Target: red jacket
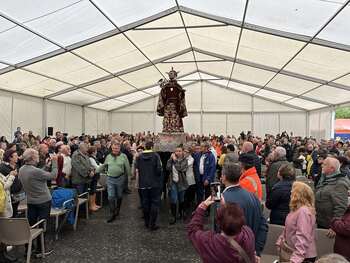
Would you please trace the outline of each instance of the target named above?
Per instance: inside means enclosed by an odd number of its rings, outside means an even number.
[[[332,219],[331,224],[330,226],[332,230],[336,232],[335,242],[334,247],[334,252],[342,255],[348,259],[349,261],[350,259],[350,205],[342,218],[336,218]]]
[[[194,213],[191,222],[187,226],[187,230],[189,238],[204,263],[242,263],[244,262],[241,258],[238,253],[231,245],[224,236],[218,233],[211,231],[204,231],[203,226],[203,219],[205,212],[205,210],[199,207],[198,207]],[[237,243],[243,248],[250,258],[252,262],[255,262],[255,240],[254,235],[251,229],[247,226],[243,226],[241,232],[234,238]]]
[[[258,175],[255,167],[252,167],[244,172],[241,176],[239,182],[241,187],[249,192],[250,192],[256,195],[261,202],[263,195],[262,189],[262,185],[260,179]]]

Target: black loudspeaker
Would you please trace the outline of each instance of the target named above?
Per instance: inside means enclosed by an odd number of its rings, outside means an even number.
[[[48,136],[53,136],[53,127],[48,127]]]

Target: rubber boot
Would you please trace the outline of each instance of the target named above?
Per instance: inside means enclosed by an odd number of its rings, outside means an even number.
[[[170,206],[172,218],[169,222],[170,225],[172,225],[176,223],[176,216],[177,208],[176,204],[171,204]]]
[[[158,213],[158,209],[153,207],[152,209],[151,207],[149,222],[150,226],[150,230],[153,231],[158,230],[159,228],[159,226],[157,224]]]
[[[144,209],[143,214],[145,225],[145,227],[148,228],[150,227],[150,213],[149,211],[145,211]]]
[[[113,222],[116,218],[116,211],[115,200],[113,199],[114,200],[109,200],[109,203],[110,215],[107,220],[107,223],[109,223]]]
[[[115,213],[116,216],[119,216],[120,211],[122,203],[122,198],[118,198],[117,201],[117,203]]]
[[[179,219],[182,220],[184,219],[184,202],[180,202],[182,203],[179,203]]]

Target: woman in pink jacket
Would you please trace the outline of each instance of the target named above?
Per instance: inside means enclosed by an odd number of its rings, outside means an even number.
[[[309,186],[301,182],[294,182],[291,192],[290,211],[286,219],[284,232],[282,234],[278,239],[276,244],[279,250],[285,251],[289,249],[291,254],[289,263],[298,263],[305,262],[303,263],[315,262],[317,254],[316,245],[316,238],[315,240],[316,233],[315,200],[313,191]],[[283,250],[282,247],[288,248]]]

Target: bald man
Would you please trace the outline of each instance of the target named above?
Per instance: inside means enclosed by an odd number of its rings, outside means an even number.
[[[252,143],[247,141],[248,142],[244,142],[242,148],[242,153],[246,153],[249,154],[254,157],[254,165],[256,169],[258,176],[261,177],[261,161],[257,154],[255,153],[253,144]]]
[[[329,228],[331,220],[334,218],[343,216],[347,208],[348,204],[348,191],[350,187],[350,183],[347,177],[340,172],[340,164],[338,160],[332,157],[327,157],[324,161],[322,165],[322,175],[320,180],[316,188],[315,200],[317,221],[318,227],[323,228]]]

